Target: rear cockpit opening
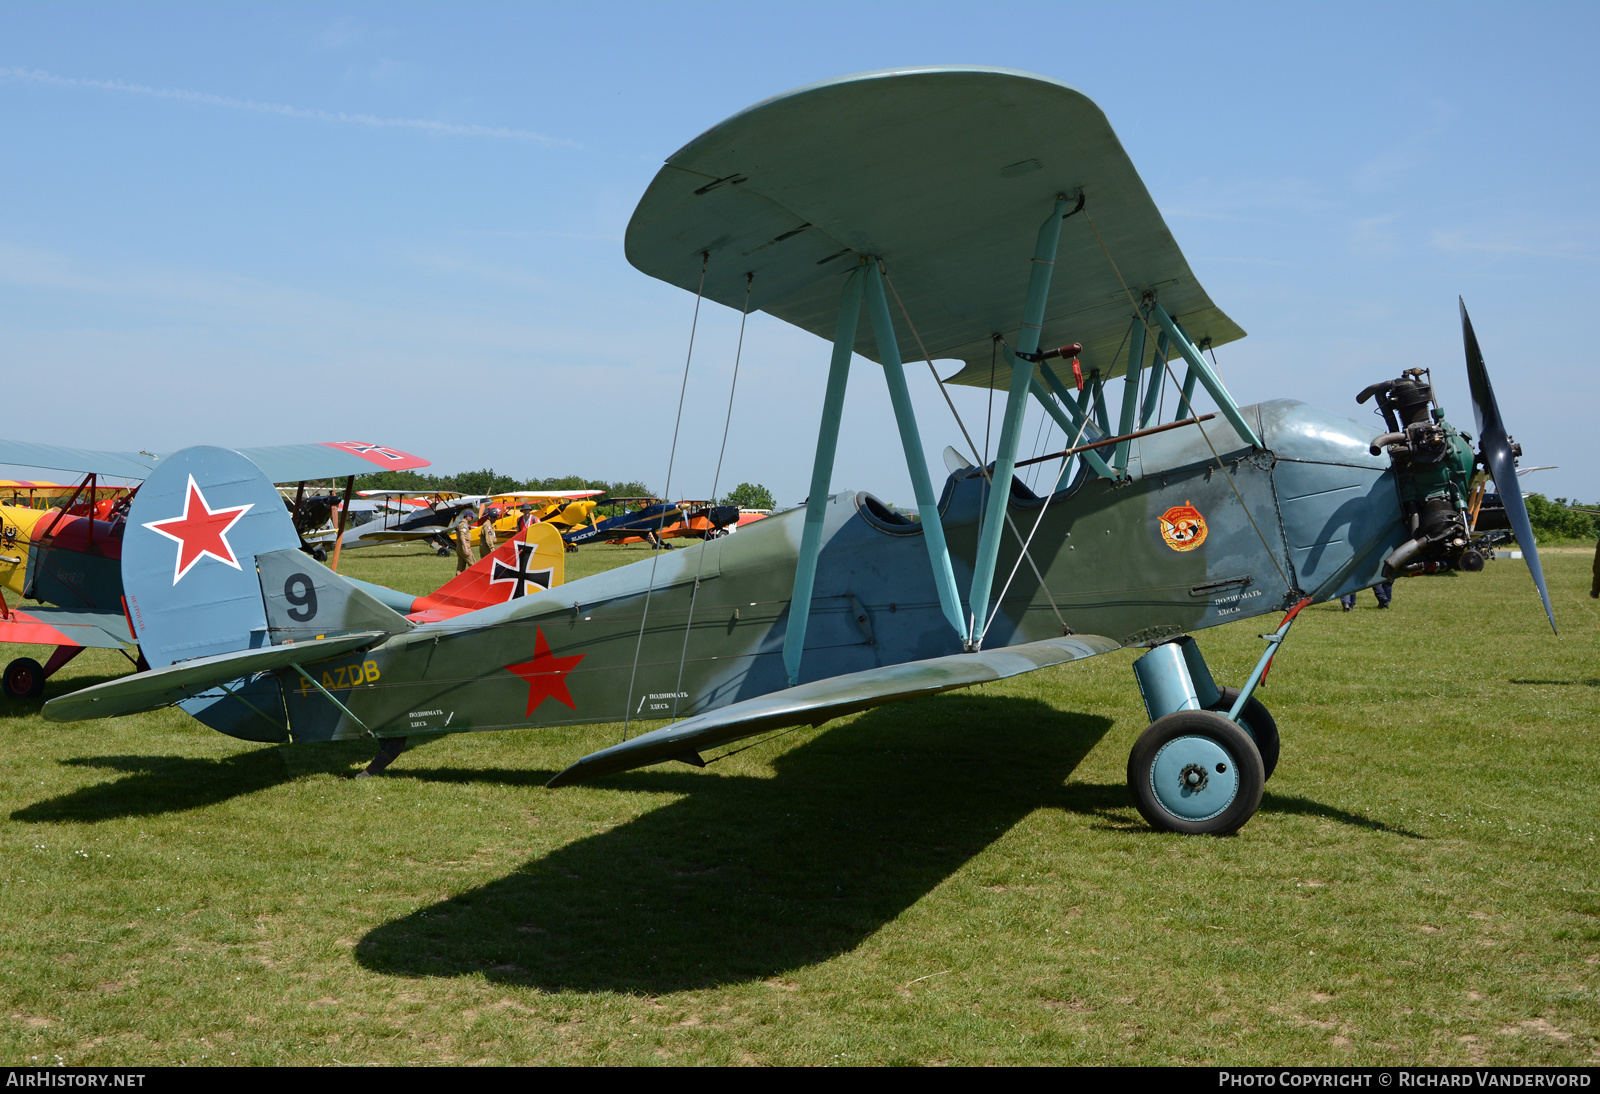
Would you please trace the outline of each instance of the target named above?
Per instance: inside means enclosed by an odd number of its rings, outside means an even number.
[[[858,511],[867,522],[879,530],[893,535],[916,535],[922,532],[921,525],[885,502],[866,492],[858,492],[855,496],[855,501]]]

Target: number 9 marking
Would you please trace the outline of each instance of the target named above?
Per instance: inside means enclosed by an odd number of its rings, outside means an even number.
[[[290,604],[297,605],[286,612],[290,619],[303,623],[311,620],[316,616],[318,608],[317,597],[312,579],[304,573],[296,573],[288,576],[284,586],[284,597]]]

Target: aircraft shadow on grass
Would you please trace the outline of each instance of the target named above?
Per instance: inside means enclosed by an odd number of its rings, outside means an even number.
[[[683,793],[684,797],[601,834],[563,846],[510,875],[371,930],[356,947],[357,961],[372,971],[404,977],[471,975],[553,991],[618,991],[657,994],[771,977],[848,952],[944,881],[1026,815],[1043,807],[1090,815],[1155,839],[1163,836],[1137,824],[1125,784],[1065,783],[1113,723],[1101,716],[1057,711],[1038,701],[968,695],[881,709],[776,758],[775,778],[712,777],[660,768],[607,778],[596,788]],[[1309,815],[1413,838],[1417,835],[1304,798],[1268,793],[1262,807],[1269,812]],[[526,782],[518,773],[443,769],[400,772],[421,780]]]
[[[606,778],[596,788],[683,792],[685,797],[605,832],[564,846],[496,881],[372,930],[357,947],[357,961],[373,971],[404,976],[482,975],[550,990],[667,992],[770,976],[846,953],[933,889],[1025,816],[1040,807],[1071,807],[1062,784],[1113,724],[1102,716],[1058,711],[1034,700],[965,695],[880,709],[775,758],[775,778],[719,777],[660,768]],[[463,773],[448,771],[411,775],[455,779]],[[1118,804],[1128,810],[1125,788]]]
[[[151,816],[202,808],[276,786],[313,773],[343,774],[371,758],[371,744],[357,741],[285,748],[274,746],[217,759],[177,756],[128,755],[76,757],[61,762],[69,766],[104,769],[124,773],[122,778],[85,787],[17,809],[10,814],[11,820],[29,823],[89,823],[135,816]]]
[[[1127,833],[1131,835],[1167,838],[1170,834],[1157,831],[1130,814],[1131,804],[1126,781],[1107,784],[1074,783],[1064,789],[1071,811],[1100,814],[1107,820],[1096,828]],[[1342,824],[1412,839],[1427,839],[1424,835],[1399,826],[1390,825],[1358,813],[1354,813],[1301,796],[1280,794],[1268,790],[1263,795],[1259,809],[1260,813],[1318,817]]]

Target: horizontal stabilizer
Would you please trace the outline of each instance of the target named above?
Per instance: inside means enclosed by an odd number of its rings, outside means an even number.
[[[73,721],[116,716],[158,709],[254,674],[314,663],[374,644],[388,637],[383,631],[361,633],[209,656],[123,677],[62,696],[45,703],[44,716],[52,721]]]
[[[1119,649],[1121,644],[1098,635],[1076,635],[973,653],[966,653],[878,668],[816,681],[704,713],[585,757],[550,779],[549,787],[557,787],[696,753],[700,750],[777,729],[809,723],[814,725],[891,702],[930,695],[1005,678]]]
[[[384,601],[294,549],[258,554],[256,560],[269,629],[274,644],[349,633],[382,632],[395,635],[412,629],[412,624]]]

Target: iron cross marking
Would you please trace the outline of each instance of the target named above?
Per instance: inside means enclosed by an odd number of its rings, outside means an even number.
[[[514,544],[518,563],[514,568],[495,558],[491,571],[490,583],[515,582],[509,600],[528,595],[527,585],[532,585],[541,592],[549,589],[554,567],[530,572],[529,568],[537,549],[537,545],[517,540]]]
[[[340,446],[355,454],[364,456],[374,453],[392,461],[398,461],[404,458],[401,454],[383,446],[367,442],[345,441],[347,442],[338,442]]]

